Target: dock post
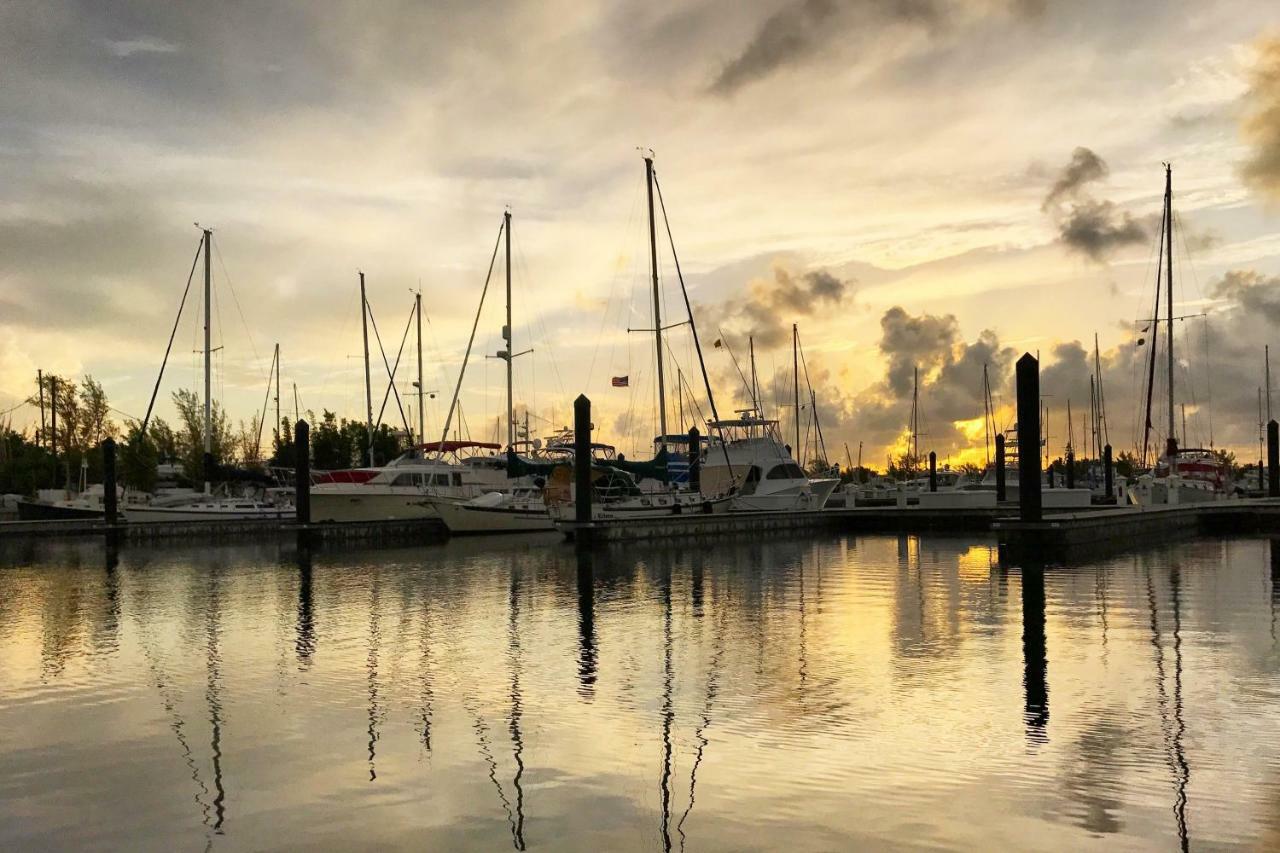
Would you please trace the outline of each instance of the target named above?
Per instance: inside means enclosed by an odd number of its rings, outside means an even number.
[[[103,489],[104,517],[110,535],[118,520],[118,508],[116,488],[116,444],[113,438],[108,437],[102,443],[103,469]]]
[[[1029,353],[1025,353],[1016,364],[1017,417],[1017,431],[1019,450],[1019,499],[1020,519],[1025,522],[1039,522],[1042,518],[1041,476],[1039,451],[1040,443],[1040,412],[1038,360]]]
[[[1103,450],[1103,461],[1104,473],[1105,499],[1109,502],[1113,501],[1114,491],[1114,474],[1112,452],[1112,448],[1110,444],[1106,444]]]
[[[1268,496],[1273,498],[1280,497],[1280,425],[1273,419],[1267,423],[1268,483]]]
[[[997,503],[1004,502],[1007,498],[1006,475],[1006,457],[1005,438],[1004,434],[998,434],[995,439],[996,493]]]
[[[928,458],[929,468],[929,492],[937,492],[936,452],[930,451]]]
[[[578,525],[589,525],[592,519],[591,462],[591,401],[584,395],[579,395],[574,402],[574,428],[575,520]]]
[[[1046,475],[1047,485],[1049,489],[1055,488],[1055,472],[1054,463],[1050,462],[1047,466]]]
[[[310,506],[309,436],[309,424],[304,420],[298,420],[295,427],[295,498],[296,520],[299,525],[308,525],[311,519]]]
[[[1072,489],[1075,487],[1074,466],[1074,452],[1068,451],[1065,458],[1066,476],[1066,489]]]
[[[688,471],[688,487],[691,492],[700,492],[700,433],[696,426],[690,428],[688,435],[689,446]]]

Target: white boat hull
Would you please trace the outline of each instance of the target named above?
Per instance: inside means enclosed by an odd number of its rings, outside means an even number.
[[[483,506],[464,503],[438,502],[434,509],[452,534],[516,533],[554,530],[551,517],[545,510],[541,510],[496,506]]]
[[[294,519],[296,512],[291,508],[267,508],[247,509],[223,508],[178,507],[130,507],[125,510],[125,520],[130,523],[155,522],[220,521],[253,520],[263,519],[285,520]]]
[[[355,494],[351,492],[331,493],[313,490],[311,494],[311,516],[313,521],[352,522],[390,520],[410,520],[439,517],[433,504],[442,500],[419,493],[411,494],[377,493]]]

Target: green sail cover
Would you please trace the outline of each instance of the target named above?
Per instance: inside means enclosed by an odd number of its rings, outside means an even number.
[[[632,474],[638,480],[653,479],[665,484],[670,482],[670,474],[668,466],[669,453],[664,445],[655,457],[649,461],[610,460],[603,464]]]
[[[554,469],[568,463],[562,462],[533,462],[520,457],[510,448],[507,452],[507,473],[510,478],[517,478],[527,476],[549,476]]]

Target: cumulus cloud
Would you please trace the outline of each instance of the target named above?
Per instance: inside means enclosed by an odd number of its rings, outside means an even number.
[[[1050,189],[1042,204],[1042,209],[1053,217],[1058,227],[1060,242],[1070,250],[1080,253],[1096,262],[1104,262],[1115,250],[1124,246],[1143,242],[1147,236],[1146,228],[1128,212],[1120,210],[1113,202],[1095,198],[1090,191],[1090,185],[1104,179],[1110,173],[1105,161],[1093,151],[1084,147],[1077,147]]]
[[[990,15],[1032,17],[1043,13],[1047,0],[997,0],[961,10],[939,0],[792,0],[767,18],[740,52],[723,65],[710,86],[710,92],[721,95],[729,95],[786,67],[804,63],[834,44],[859,39],[870,42],[871,35],[896,24],[938,33],[961,23],[965,17],[981,19]]]
[[[1251,150],[1242,167],[1242,173],[1245,180],[1259,191],[1280,200],[1280,36],[1272,36],[1259,42],[1256,48],[1257,61],[1252,71],[1251,87],[1245,99],[1249,109],[1242,127],[1244,137],[1250,144]]]
[[[773,270],[773,279],[756,279],[749,285],[747,298],[731,299],[719,306],[702,309],[703,319],[699,322],[706,328],[722,327],[732,333],[751,336],[759,348],[770,349],[790,340],[790,324],[796,320],[814,316],[817,312],[839,306],[852,296],[855,283],[852,279],[841,279],[826,270],[797,272],[778,264]]]
[[[1264,317],[1268,322],[1280,325],[1280,276],[1265,276],[1255,270],[1231,270],[1213,284],[1212,292],[1215,297],[1227,299],[1246,312]]]

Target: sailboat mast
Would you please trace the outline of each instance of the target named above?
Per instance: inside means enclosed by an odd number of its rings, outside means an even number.
[[[914,471],[919,459],[918,438],[918,366],[913,369],[913,397],[911,421],[912,463],[912,468]]]
[[[990,452],[992,425],[992,414],[990,410],[990,390],[988,368],[988,364],[984,362],[983,369],[983,392],[984,414],[984,443],[985,465],[990,467]]]
[[[422,334],[422,317],[421,290],[415,295],[416,313],[417,354],[418,394],[419,433],[418,442],[425,442],[425,430],[424,399],[425,389],[423,383]]]
[[[653,310],[657,372],[659,412],[660,449],[665,451],[667,444],[667,431],[662,330],[655,221],[653,157],[645,157],[651,263],[651,271],[653,294]]]
[[[1173,331],[1174,316],[1173,309],[1173,268],[1172,253],[1173,234],[1171,165],[1166,163],[1166,188],[1165,197],[1166,243],[1167,315],[1168,319],[1167,342],[1168,396],[1168,434],[1169,438],[1168,453],[1172,457],[1176,448],[1176,426],[1175,421]]]
[[[368,307],[367,303],[364,273],[360,271],[359,275],[362,317],[363,353],[366,391],[367,421],[367,451],[368,463],[370,467],[374,467],[372,400],[368,337]]]
[[[1269,362],[1269,345],[1264,345],[1264,368],[1266,392],[1265,396],[1266,402],[1266,418],[1268,422],[1272,416],[1271,399],[1271,386]]]
[[[280,429],[281,425],[280,404],[280,373],[279,350],[279,344],[275,343],[275,350],[275,427],[274,432],[276,448],[278,452],[281,441],[281,434]]]
[[[513,371],[512,364],[514,353],[512,342],[512,287],[511,264],[511,214],[509,210],[504,212],[505,268],[506,298],[506,324],[503,329],[503,336],[507,347],[506,358],[507,408],[507,446],[512,449],[515,439],[515,426],[513,416]]]
[[[204,494],[211,494],[210,472],[212,456],[211,364],[211,229],[202,229],[204,238],[204,400],[203,447]]]
[[[802,454],[801,445],[800,406],[798,382],[799,375],[798,370],[798,325],[793,323],[793,380],[795,427],[795,450],[793,457],[799,462]]]

